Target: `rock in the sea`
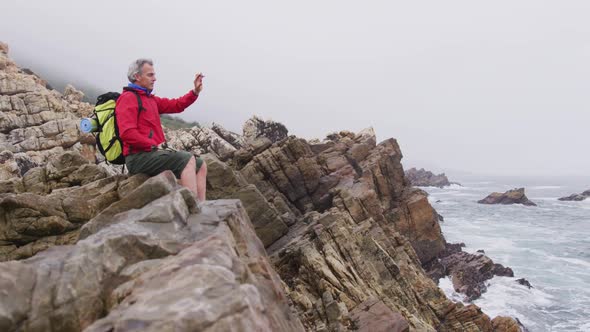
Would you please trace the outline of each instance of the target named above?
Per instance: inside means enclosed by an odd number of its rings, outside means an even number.
[[[434,260],[424,265],[425,270],[432,279],[436,281],[446,276],[450,276],[455,290],[465,295],[465,301],[473,301],[482,295],[487,289],[485,281],[495,276],[503,276],[514,277],[512,269],[493,262],[489,257],[485,256],[483,250],[478,250],[477,254],[472,254],[462,251],[463,243],[457,244],[446,243],[446,249],[439,254],[439,259]]]
[[[530,289],[530,288],[534,288],[533,287],[530,283],[529,281],[524,278],[519,278],[521,279],[517,279],[516,282],[517,282],[521,285],[525,286]]]
[[[427,171],[423,168],[417,170],[416,168],[412,168],[404,172],[407,178],[413,186],[432,187],[437,187],[442,188],[451,185],[447,177],[444,173],[436,175],[429,171]]]
[[[528,206],[538,206],[533,202],[526,197],[524,188],[516,188],[502,193],[495,192],[489,195],[485,198],[476,202],[482,204],[520,204]]]
[[[582,201],[589,197],[590,197],[590,190],[587,190],[579,194],[573,194],[569,196],[560,198],[557,200],[564,201]]]
[[[509,268],[505,268],[499,264],[495,264],[491,259],[484,255],[475,255],[464,252],[459,252],[443,258],[441,260],[452,280],[453,286],[456,291],[466,295],[466,301],[472,301],[480,297],[482,293],[486,291],[487,288],[484,281],[490,279],[495,275],[508,276],[513,277],[513,271]]]

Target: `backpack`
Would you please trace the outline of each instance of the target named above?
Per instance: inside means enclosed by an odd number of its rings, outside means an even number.
[[[123,144],[120,136],[115,113],[116,102],[121,94],[117,92],[108,92],[97,97],[97,101],[93,113],[93,119],[96,120],[97,126],[95,137],[98,150],[105,158],[108,163],[120,165],[125,163],[125,158],[123,154]],[[139,95],[135,90],[128,88],[124,88],[125,91],[131,91],[137,97],[138,107],[138,120],[143,107],[141,99]]]

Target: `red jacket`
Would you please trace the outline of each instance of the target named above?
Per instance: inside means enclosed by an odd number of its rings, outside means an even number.
[[[161,98],[153,95],[147,95],[144,91],[136,90],[142,100],[143,108],[138,118],[138,102],[136,96],[131,91],[124,91],[117,100],[115,112],[120,136],[123,142],[123,155],[126,156],[130,154],[145,151],[151,151],[153,147],[165,142],[165,138],[160,119],[160,114],[165,113],[179,113],[196,101],[197,97],[192,90],[180,98],[174,99]]]

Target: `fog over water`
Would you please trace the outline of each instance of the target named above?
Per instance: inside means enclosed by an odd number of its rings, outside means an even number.
[[[584,1],[413,1],[300,1],[287,3],[272,1],[112,1],[90,2],[57,0],[53,1],[7,1],[3,2],[0,40],[9,44],[11,58],[40,74],[70,80],[76,85],[91,85],[103,90],[117,90],[125,84],[128,64],[138,56],[154,59],[157,78],[155,91],[159,96],[176,97],[190,89],[195,71],[205,72],[205,88],[199,100],[181,116],[187,120],[205,123],[217,122],[238,133],[244,121],[254,114],[286,124],[292,134],[307,138],[323,138],[328,132],[345,129],[354,131],[373,126],[380,140],[391,137],[397,138],[404,154],[403,166],[427,167],[435,171],[463,170],[478,173],[513,175],[588,175],[590,168],[587,133],[590,120],[590,2]]]

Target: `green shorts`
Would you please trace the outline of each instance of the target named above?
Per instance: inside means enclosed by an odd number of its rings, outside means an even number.
[[[171,170],[175,175],[177,179],[180,179],[181,174],[189,161],[193,154],[186,151],[160,150],[150,152],[142,152],[125,156],[125,162],[130,174],[135,174],[142,173],[150,176],[154,176],[166,170]],[[198,171],[204,162],[201,158],[195,156],[196,162],[196,171]]]

